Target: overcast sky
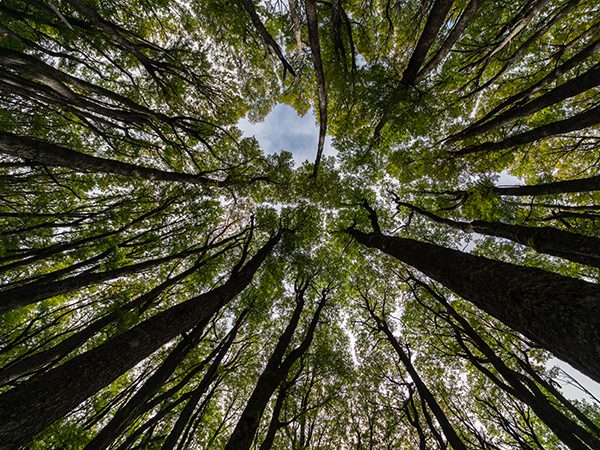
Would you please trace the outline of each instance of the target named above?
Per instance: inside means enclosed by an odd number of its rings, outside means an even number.
[[[313,161],[316,155],[319,131],[314,114],[311,110],[301,118],[294,109],[284,104],[277,104],[262,122],[253,124],[245,118],[239,121],[238,126],[246,136],[250,137],[254,136],[258,141],[262,149],[267,153],[278,153],[283,150],[292,152],[297,166],[305,160]],[[324,154],[331,155],[335,153],[331,145],[331,139],[328,135],[325,143]]]

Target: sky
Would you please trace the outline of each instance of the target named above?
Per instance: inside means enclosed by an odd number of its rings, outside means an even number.
[[[283,150],[292,152],[297,167],[306,160],[313,162],[316,156],[319,131],[315,116],[312,110],[300,117],[292,107],[282,104],[277,104],[261,123],[251,123],[246,117],[238,122],[238,126],[246,137],[255,137],[265,153],[278,153]],[[324,148],[324,155],[329,156],[336,153],[331,144],[331,137],[327,136]]]
[[[289,150],[293,155],[297,167],[305,160],[314,161],[316,155],[319,131],[316,119],[312,110],[303,116],[299,116],[295,110],[287,105],[277,104],[266,117],[264,121],[257,123],[251,123],[246,117],[238,122],[238,126],[245,136],[250,137],[254,136],[258,141],[262,149],[267,153],[278,153],[283,150]],[[547,364],[548,369],[556,364],[575,378],[595,395],[600,396],[600,385],[571,367],[566,363],[553,357]],[[572,399],[589,399],[589,397],[578,389],[561,382],[565,396]],[[520,185],[524,184],[523,180],[511,175],[506,172],[501,172],[497,185]],[[329,156],[338,153],[332,148],[330,135],[325,142],[324,154]]]

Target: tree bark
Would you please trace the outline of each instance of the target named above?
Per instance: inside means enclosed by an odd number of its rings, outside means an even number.
[[[519,106],[514,107],[500,114],[486,122],[478,125],[472,125],[448,139],[448,142],[465,139],[494,129],[517,119],[530,115],[547,107],[571,97],[575,96],[595,87],[600,84],[600,63],[596,65],[583,74],[568,81],[527,103]]]
[[[579,263],[600,268],[600,238],[582,235],[550,227],[530,227],[519,225],[506,224],[501,222],[490,222],[477,220],[469,222],[456,221],[440,217],[430,212],[404,202],[395,202],[399,205],[404,206],[435,221],[469,233],[477,233],[504,238],[529,247],[539,252],[567,259]]]
[[[327,129],[327,115],[328,101],[323,66],[321,56],[321,51],[319,39],[318,26],[317,8],[315,0],[305,0],[305,8],[307,20],[309,42],[314,69],[317,86],[319,113],[319,138],[316,158],[312,174],[312,177],[316,179],[324,147]]]
[[[0,441],[7,447],[24,445],[47,426],[65,415],[80,403],[94,394],[165,344],[194,325],[213,316],[227,303],[247,287],[255,273],[280,239],[280,232],[270,238],[240,270],[233,273],[229,280],[219,287],[172,307],[137,325],[128,331],[68,361],[57,368],[33,378],[0,396]]]
[[[13,156],[52,166],[60,166],[83,172],[106,173],[121,176],[139,178],[154,181],[164,181],[188,183],[197,185],[212,186],[224,186],[226,182],[212,179],[199,175],[166,171],[94,156],[81,153],[62,146],[45,141],[25,136],[20,136],[6,132],[0,132],[0,152]]]
[[[517,93],[507,98],[489,112],[481,119],[477,121],[474,125],[480,124],[490,119],[496,114],[511,105],[518,102],[522,103],[527,101],[534,94],[539,91],[545,86],[553,82],[566,73],[574,68],[578,67],[597,52],[600,47],[600,40],[595,40],[579,52],[554,69],[541,79],[523,91]]]
[[[441,46],[426,64],[418,73],[415,78],[415,83],[417,83],[426,77],[438,64],[444,60],[460,37],[475,15],[483,2],[483,0],[470,0],[457,22],[446,39]]]
[[[417,75],[425,59],[430,48],[438,35],[439,32],[453,3],[453,0],[435,0],[430,10],[426,23],[402,76],[402,83],[406,85],[415,85]]]
[[[500,150],[537,141],[544,138],[561,134],[575,131],[596,125],[600,122],[600,105],[580,113],[569,118],[547,124],[533,129],[529,131],[512,136],[498,142],[486,142],[467,147],[451,153],[458,155],[462,155]]]
[[[418,393],[422,400],[425,401],[433,413],[448,441],[454,450],[467,450],[467,448],[458,435],[451,424],[448,418],[427,386],[412,363],[410,357],[402,347],[391,331],[386,321],[377,316],[375,312],[369,307],[369,313],[376,322],[379,329],[383,332],[402,362],[414,383]]]
[[[498,261],[411,239],[387,236],[379,232],[365,233],[351,227],[347,232],[365,247],[376,248],[417,269],[448,288],[513,329],[527,337],[596,380],[600,380],[600,286],[538,269]]]
[[[554,407],[534,382],[506,365],[505,363],[487,343],[471,326],[468,321],[457,312],[445,299],[423,283],[419,283],[444,307],[447,312],[458,324],[454,323],[450,318],[445,319],[455,331],[459,344],[464,349],[469,360],[484,374],[499,387],[531,407],[534,412],[556,435],[564,443],[571,449],[586,450],[600,447],[600,440]],[[466,345],[460,333],[463,333],[469,337],[477,348],[508,384],[510,388],[500,381],[488,370],[477,359]]]

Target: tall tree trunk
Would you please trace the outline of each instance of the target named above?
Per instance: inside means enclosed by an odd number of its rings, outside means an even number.
[[[580,130],[600,123],[600,106],[596,106],[566,119],[543,125],[526,132],[511,136],[499,142],[486,142],[467,147],[451,153],[457,155],[462,155],[500,150],[537,141],[548,137]]]
[[[33,282],[22,286],[18,286],[8,290],[0,291],[0,313],[8,311],[53,297],[60,294],[64,295],[83,287],[143,271],[171,261],[207,251],[223,244],[232,238],[227,238],[222,242],[184,251],[173,255],[129,265],[101,272],[86,272],[60,280],[47,283]]]
[[[509,367],[505,363],[470,324],[466,319],[459,314],[448,302],[445,298],[423,283],[419,282],[445,309],[449,317],[445,319],[453,328],[459,343],[472,363],[494,383],[507,392],[527,404],[534,412],[556,435],[564,443],[574,450],[588,450],[600,447],[600,440],[554,407],[534,382]],[[461,335],[463,332],[471,341],[506,382],[510,387],[501,382],[497,377],[484,367],[467,346]]]
[[[415,84],[418,73],[425,59],[430,48],[438,35],[439,32],[453,3],[453,0],[435,0],[430,10],[426,23],[402,76],[402,83],[406,85],[411,85]]]
[[[176,422],[163,443],[161,450],[174,450],[179,439],[197,407],[198,403],[216,376],[221,363],[229,351],[237,335],[237,334],[245,319],[249,310],[247,309],[240,315],[222,346],[202,379],[196,388],[192,391],[181,412]]]
[[[528,88],[513,95],[507,98],[487,113],[484,117],[472,125],[478,125],[489,120],[499,112],[511,105],[518,102],[521,104],[525,102],[545,86],[552,83],[571,70],[582,65],[585,61],[596,53],[600,47],[600,38],[593,41],[582,50],[554,69],[541,79]]]
[[[256,272],[281,237],[281,231],[268,240],[240,270],[233,273],[229,280],[219,287],[170,308],[139,324],[128,331],[71,360],[48,372],[35,377],[0,396],[0,441],[7,447],[25,444],[44,428],[65,415],[80,403],[94,394],[163,345],[196,324],[213,316],[227,303],[246,288]]]
[[[86,446],[84,450],[103,450],[109,447],[128,426],[139,416],[145,404],[155,393],[161,389],[175,371],[179,365],[196,346],[200,340],[208,321],[207,317],[196,325],[188,336],[184,336],[178,344],[168,355],[153,374],[149,377],[130,399],[125,404],[119,408],[112,418]]]
[[[212,186],[222,186],[227,182],[211,179],[202,175],[164,171],[159,169],[149,168],[119,161],[85,154],[45,141],[25,136],[20,136],[6,132],[0,132],[0,152],[13,156],[52,166],[60,166],[83,172],[108,173],[121,176],[139,178],[155,181],[164,181],[188,183],[197,185]]]
[[[538,269],[498,261],[411,239],[386,236],[376,229],[370,234],[351,228],[346,231],[364,246],[378,249],[415,268],[437,281],[489,314],[527,337],[596,380],[600,381],[600,332],[600,286]]]
[[[408,203],[397,201],[398,205],[404,206],[435,221],[469,233],[476,233],[504,238],[529,247],[539,252],[600,268],[600,238],[582,235],[550,227],[530,227],[519,225],[506,224],[501,222],[490,222],[477,220],[469,222],[456,221],[440,217],[430,212],[417,207]]]
[[[583,74],[568,81],[562,84],[542,95],[522,105],[513,107],[484,123],[470,126],[447,139],[448,142],[465,139],[491,130],[515,120],[532,114],[545,108],[568,98],[573,97],[597,86],[600,84],[600,64],[597,64]]]
[[[417,83],[426,77],[438,64],[444,60],[460,37],[475,15],[483,2],[483,0],[470,0],[457,22],[446,39],[441,46],[423,68],[418,73],[415,78],[415,83]]]
[[[196,271],[203,265],[205,261],[201,261],[185,271],[165,281],[145,294],[115,310],[97,319],[81,330],[73,334],[54,346],[5,366],[0,369],[0,383],[3,384],[48,365],[55,364],[70,353],[81,346],[98,332],[111,323],[117,320],[125,313],[134,309],[145,310],[153,300],[157,298],[164,290],[184,279]]]
[[[253,24],[267,47],[273,51],[284,66],[285,70],[289,71],[292,76],[296,75],[292,67],[286,59],[277,43],[268,31],[262,22],[255,8],[252,0],[242,0],[242,5],[250,17]]]
[[[321,56],[321,51],[319,39],[317,9],[316,0],[305,0],[305,8],[307,20],[309,42],[317,86],[319,113],[319,138],[316,158],[312,174],[313,178],[317,177],[319,167],[323,152],[327,129],[327,113],[328,103],[324,71]]]
[[[224,450],[246,450],[250,448],[265,409],[270,399],[279,386],[285,381],[292,366],[308,349],[311,343],[325,300],[326,292],[322,297],[310,323],[305,336],[301,344],[290,352],[284,360],[285,352],[289,346],[299,321],[304,304],[304,293],[309,284],[305,284],[300,289],[297,296],[297,305],[286,328],[280,337],[274,350],[265,368],[261,374],[236,426],[226,445]]]
[[[405,367],[415,385],[418,393],[422,400],[426,402],[429,408],[433,413],[448,441],[454,450],[467,450],[467,448],[458,435],[451,424],[448,418],[427,386],[412,363],[410,357],[400,344],[393,334],[386,321],[378,316],[370,306],[367,307],[371,316],[376,322],[379,330],[383,332]]]

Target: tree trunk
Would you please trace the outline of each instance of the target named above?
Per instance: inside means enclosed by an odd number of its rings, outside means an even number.
[[[319,138],[316,158],[313,170],[312,177],[316,179],[323,152],[327,129],[327,113],[328,103],[324,72],[322,63],[318,29],[318,23],[316,0],[305,0],[305,8],[307,20],[309,41],[317,85],[319,112]]]
[[[567,259],[579,263],[600,268],[600,238],[582,235],[550,227],[530,227],[519,225],[506,224],[501,222],[490,222],[477,220],[469,222],[456,221],[443,218],[407,203],[401,202],[395,202],[399,205],[406,206],[412,210],[435,221],[469,233],[477,233],[504,238],[529,247],[539,252]]]
[[[179,182],[209,186],[221,186],[226,184],[225,182],[211,179],[201,175],[165,171],[158,169],[144,167],[132,164],[85,154],[46,141],[24,136],[20,136],[6,132],[0,132],[0,152],[13,156],[52,166],[60,166],[84,172],[107,173],[122,176],[140,178],[153,181],[162,181]]]
[[[266,46],[273,51],[284,66],[285,70],[289,71],[292,76],[296,76],[295,72],[283,54],[280,47],[265,27],[254,7],[252,0],[242,0],[243,7],[249,15],[254,26],[263,40]]]
[[[94,394],[169,341],[196,324],[213,316],[227,303],[246,288],[256,272],[281,237],[281,230],[266,242],[257,252],[253,258],[237,271],[221,286],[170,308],[139,324],[128,331],[68,361],[57,368],[33,378],[0,396],[0,440],[6,447],[24,445],[47,426],[65,415],[80,403]]]
[[[46,283],[34,282],[21,286],[6,290],[0,292],[1,299],[0,304],[0,313],[5,312],[50,298],[59,295],[64,295],[74,291],[82,287],[94,284],[143,271],[176,259],[181,259],[191,255],[201,253],[220,245],[231,239],[228,238],[223,241],[216,244],[211,244],[200,248],[184,251],[173,255],[124,266],[114,269],[101,272],[87,272],[57,281]]]
[[[551,123],[538,127],[526,132],[511,136],[499,142],[486,142],[467,147],[451,153],[461,155],[484,152],[495,151],[529,143],[548,137],[580,130],[600,123],[600,106],[595,107],[566,119]]]
[[[469,360],[494,383],[499,387],[528,405],[534,412],[556,435],[562,441],[571,449],[588,450],[600,447],[600,441],[591,434],[554,407],[537,385],[523,375],[508,367],[505,363],[475,330],[471,326],[467,320],[458,314],[444,298],[433,292],[429,287],[425,288],[444,306],[447,312],[460,326],[456,325],[448,317],[447,322],[452,326],[457,336],[459,343],[466,353]],[[466,334],[476,347],[509,385],[510,389],[500,381],[476,359],[461,337],[461,333]]]
[[[444,60],[460,37],[475,15],[483,2],[483,0],[470,0],[457,22],[448,36],[441,46],[423,68],[418,73],[415,79],[415,83],[417,83],[427,76],[438,64]]]
[[[425,59],[430,48],[438,35],[439,32],[453,3],[453,0],[435,0],[430,10],[426,23],[402,76],[402,83],[406,85],[415,85],[417,75]]]
[[[580,280],[566,277],[539,269],[515,265],[465,253],[436,245],[410,239],[387,236],[379,232],[365,233],[352,228],[346,231],[364,246],[378,249],[415,268],[437,281],[489,314],[535,342],[596,380],[600,381],[600,320],[600,286]]]
[[[196,325],[189,336],[185,336],[169,354],[157,369],[125,404],[119,408],[112,418],[86,446],[83,450],[103,450],[109,447],[128,426],[133,421],[137,418],[143,409],[144,404],[158,391],[159,391],[175,371],[179,365],[186,357],[197,345],[208,322],[208,317]]]
[[[176,276],[165,281],[150,291],[134,300],[126,304],[114,311],[99,318],[83,329],[73,334],[51,348],[19,360],[12,364],[4,366],[0,370],[0,385],[5,383],[50,364],[54,364],[85,343],[98,332],[111,323],[121,317],[124,313],[136,309],[145,310],[153,300],[157,298],[164,290],[185,278],[197,270],[203,263],[202,261]]]
[[[201,398],[208,389],[214,379],[223,360],[227,354],[235,339],[239,330],[243,323],[249,310],[245,310],[240,316],[234,325],[227,338],[200,382],[196,388],[192,391],[181,412],[175,424],[167,436],[160,450],[173,450],[186,426],[190,420]]]
[[[554,69],[540,80],[528,88],[507,98],[489,112],[481,119],[477,121],[474,125],[478,125],[491,119],[496,114],[512,104],[520,101],[522,103],[527,101],[534,94],[540,90],[545,86],[554,82],[560,77],[574,68],[578,67],[584,63],[587,59],[595,54],[600,47],[600,40],[595,40],[579,52]]]
[[[420,376],[418,372],[411,362],[411,358],[402,347],[391,331],[387,323],[382,319],[369,307],[369,312],[372,317],[377,323],[379,329],[383,332],[402,362],[414,383],[418,393],[422,400],[427,403],[428,407],[430,408],[443,431],[446,438],[454,450],[467,450],[467,448],[455,431],[443,410],[441,408],[434,396]]]
[[[596,65],[583,74],[568,81],[527,103],[519,106],[514,107],[504,112],[484,123],[468,127],[464,130],[448,139],[449,142],[474,136],[494,129],[517,119],[530,115],[547,107],[571,97],[573,97],[597,86],[600,84],[600,63]]]
[[[261,374],[236,426],[226,445],[224,450],[245,450],[249,449],[255,436],[265,408],[273,394],[281,384],[285,381],[292,366],[309,348],[322,309],[325,303],[325,293],[323,296],[314,314],[305,336],[301,344],[293,350],[284,358],[285,351],[289,346],[299,321],[304,304],[304,293],[309,284],[305,283],[300,289],[297,296],[297,304],[290,320],[279,340],[264,370]]]

